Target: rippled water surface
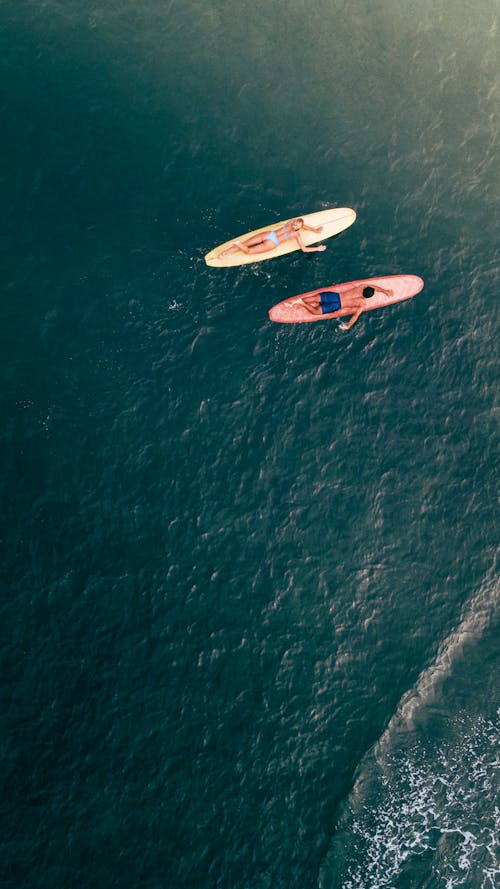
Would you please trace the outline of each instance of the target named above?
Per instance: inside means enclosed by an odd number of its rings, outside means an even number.
[[[212,887],[234,889],[492,888],[497,885],[498,801],[498,275],[497,271],[498,123],[497,7],[487,0],[470,3],[320,0],[316,3],[100,0],[5,1],[0,10],[2,153],[1,395],[2,689],[3,693],[1,882],[4,887]],[[364,316],[347,335],[334,324],[278,325],[268,321],[268,308],[288,295],[355,278],[399,273],[420,274],[426,287],[414,300]],[[278,219],[331,206],[353,206],[357,222],[319,253],[230,269],[206,268],[203,255],[222,241]]]

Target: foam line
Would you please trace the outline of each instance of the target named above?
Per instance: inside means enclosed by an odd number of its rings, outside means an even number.
[[[487,578],[473,599],[469,601],[465,615],[459,625],[440,645],[434,662],[421,673],[416,685],[403,696],[397,709],[383,734],[375,746],[375,754],[383,752],[391,737],[395,731],[413,728],[416,715],[421,708],[434,702],[442,683],[451,673],[456,662],[463,654],[465,648],[471,643],[478,640],[492,623],[498,610],[500,598],[500,583],[497,576]]]

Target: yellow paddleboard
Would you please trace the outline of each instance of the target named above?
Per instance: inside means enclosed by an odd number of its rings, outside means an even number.
[[[319,233],[302,230],[300,234],[303,241],[306,246],[322,242],[326,239],[338,234],[353,224],[356,218],[355,211],[349,208],[333,208],[301,216],[306,224],[315,227],[321,226],[323,230]],[[235,238],[213,249],[204,257],[208,266],[219,267],[229,267],[258,262],[287,254],[300,249],[295,239],[290,239],[281,243],[273,249],[262,253],[246,254],[242,252],[232,253],[221,256],[222,252],[233,244]],[[275,230],[285,225],[290,219],[286,219],[264,227],[241,236],[237,239],[243,241],[253,236],[266,231]]]

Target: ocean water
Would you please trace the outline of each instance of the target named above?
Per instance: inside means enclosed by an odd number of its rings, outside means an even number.
[[[0,5],[2,252],[1,346],[2,764],[0,883],[5,889],[97,887],[256,889],[491,889],[499,885],[498,478],[498,6],[492,2],[326,0],[244,4],[209,0],[6,0]],[[272,325],[267,309],[288,295],[355,278],[398,273],[420,274],[426,287],[414,300],[364,316],[347,335],[330,322],[312,325]],[[353,206],[358,220],[321,252],[225,270],[206,268],[203,255],[220,242],[282,218],[331,206]]]

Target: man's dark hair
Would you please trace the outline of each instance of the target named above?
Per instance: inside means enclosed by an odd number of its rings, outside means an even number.
[[[363,290],[362,292],[364,297],[369,298],[373,296],[375,292],[374,288],[370,286],[366,286]]]

